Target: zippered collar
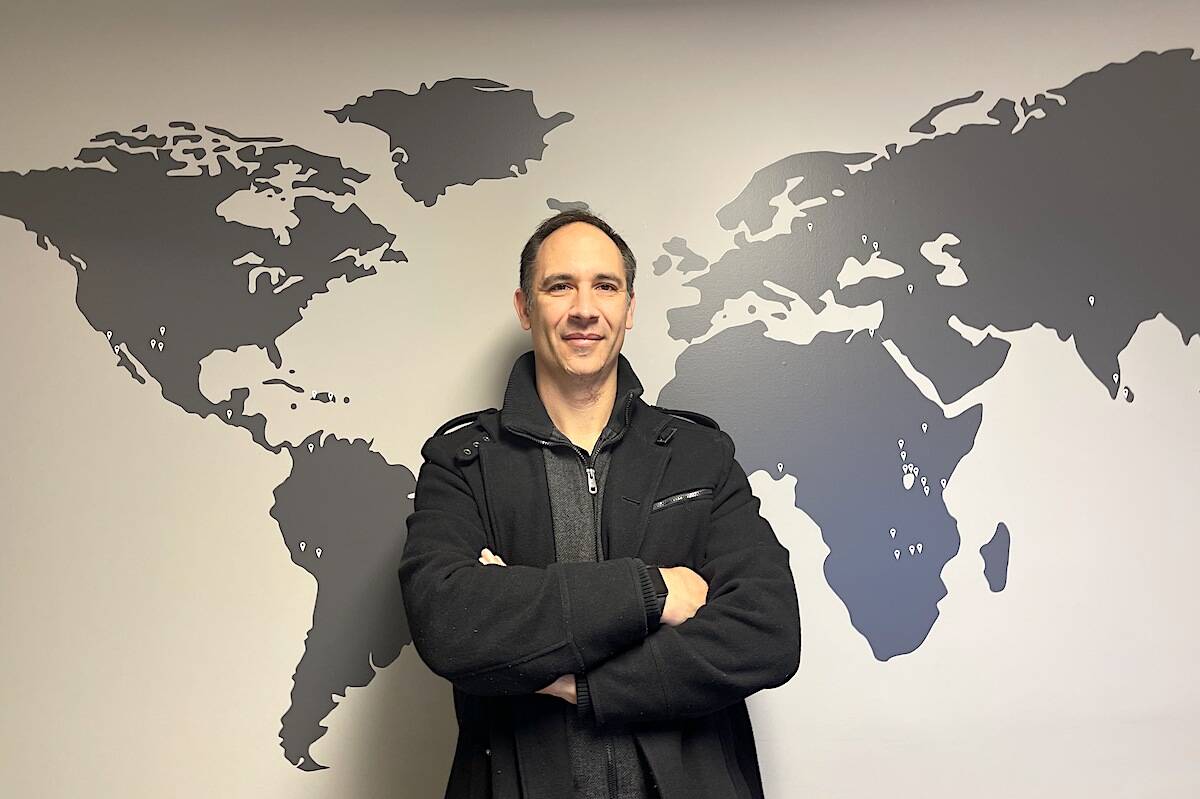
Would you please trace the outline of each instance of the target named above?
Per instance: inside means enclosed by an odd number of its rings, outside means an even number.
[[[540,442],[549,441],[570,442],[553,424],[536,389],[534,350],[529,350],[517,358],[510,373],[499,418],[502,427]],[[634,399],[643,393],[643,387],[625,356],[618,352],[616,395],[609,419],[599,440],[603,440],[607,436],[619,436],[628,422]]]

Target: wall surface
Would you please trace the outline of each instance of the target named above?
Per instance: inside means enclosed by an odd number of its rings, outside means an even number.
[[[1200,283],[1194,239],[1200,160],[1200,14],[1193,3],[963,4],[906,1],[885,3],[570,3],[6,4],[0,45],[0,372],[5,390],[0,509],[4,795],[60,797],[436,797],[445,785],[455,733],[449,685],[428,671],[410,645],[394,571],[424,439],[448,417],[499,403],[511,361],[530,346],[510,306],[519,248],[537,222],[565,203],[587,203],[627,237],[639,258],[636,323],[624,347],[652,402],[709,413],[731,434],[766,515],[791,553],[803,624],[803,664],[792,682],[749,699],[768,797],[1176,797],[1200,794],[1195,568],[1200,559],[1196,474],[1200,450]]]

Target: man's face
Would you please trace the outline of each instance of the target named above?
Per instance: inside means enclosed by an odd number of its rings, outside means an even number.
[[[632,329],[635,298],[627,298],[624,264],[619,250],[604,232],[586,222],[572,222],[555,231],[542,242],[533,270],[531,309],[526,313],[524,292],[519,288],[514,295],[514,304],[523,329],[530,331],[536,358],[541,368],[557,374],[581,377],[595,376],[615,363],[622,346],[626,330]]]

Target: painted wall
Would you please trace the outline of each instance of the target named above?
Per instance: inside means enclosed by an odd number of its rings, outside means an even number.
[[[1200,129],[1200,17],[1192,4],[711,3],[240,5],[160,6],[152,4],[10,4],[0,36],[0,335],[6,418],[0,498],[4,794],[16,796],[440,797],[456,734],[449,685],[429,672],[410,646],[394,573],[423,439],[447,417],[499,403],[511,361],[529,345],[511,310],[518,250],[536,223],[564,203],[587,203],[622,231],[640,259],[636,323],[624,347],[653,401],[712,414],[732,436],[766,514],[793,557],[804,631],[802,668],[789,684],[750,698],[768,796],[1188,796],[1200,789],[1195,571],[1200,554],[1195,483],[1200,444],[1200,285],[1193,242]]]

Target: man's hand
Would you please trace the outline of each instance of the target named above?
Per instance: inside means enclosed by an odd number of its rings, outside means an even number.
[[[573,704],[577,704],[576,682],[574,674],[564,674],[549,685],[535,692],[556,696]]]
[[[676,567],[659,568],[668,590],[667,598],[661,617],[661,623],[672,626],[676,626],[691,618],[707,601],[708,583],[697,573],[685,565]]]
[[[499,556],[492,553],[488,548],[481,549],[481,555],[478,559],[483,565],[497,565],[506,566],[506,564]]]

